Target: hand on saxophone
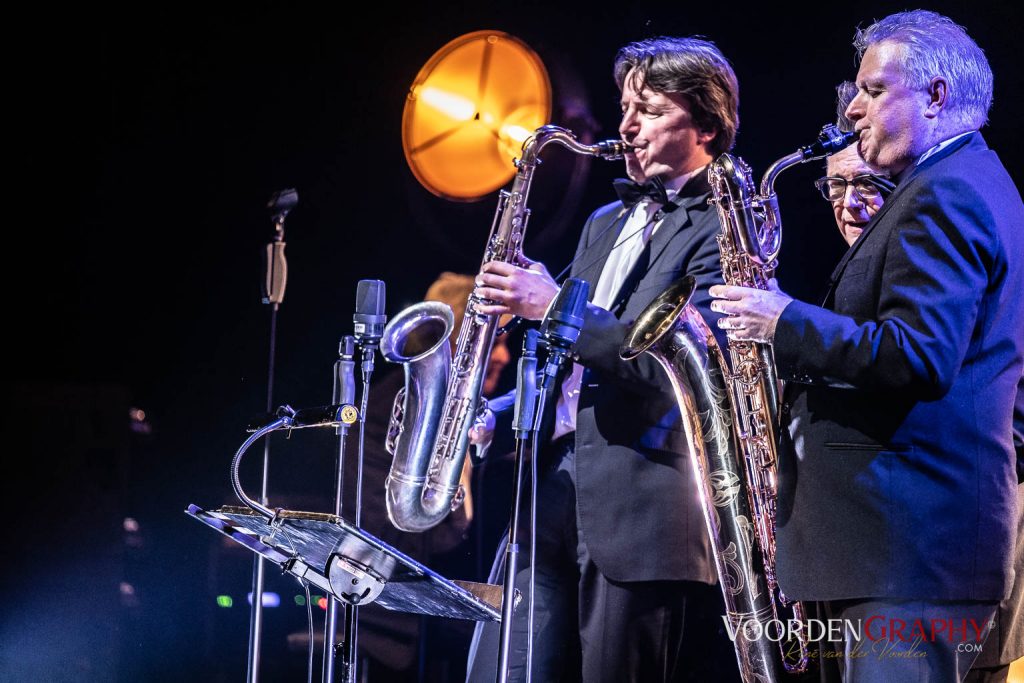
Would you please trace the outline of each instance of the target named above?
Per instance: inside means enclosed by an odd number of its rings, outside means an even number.
[[[494,304],[478,306],[478,311],[486,315],[513,314],[529,320],[542,320],[550,303],[560,289],[542,263],[521,257],[520,266],[500,261],[492,261],[485,263],[476,278],[478,296],[491,300]]]
[[[471,444],[485,448],[489,446],[493,440],[496,428],[496,416],[490,408],[486,408],[478,413],[469,432],[469,442]]]
[[[715,300],[710,303],[711,310],[726,315],[718,321],[719,327],[725,330],[729,338],[737,341],[772,342],[777,322],[786,307],[793,299],[780,290],[776,279],[772,278],[768,283],[769,288],[765,290],[753,288],[724,285],[713,285],[708,292]]]

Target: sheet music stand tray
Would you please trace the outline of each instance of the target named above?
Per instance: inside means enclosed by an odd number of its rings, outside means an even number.
[[[214,511],[207,511],[190,504],[186,513],[277,565],[283,570],[350,604],[360,605],[375,602],[390,610],[434,616],[480,621],[501,621],[502,587],[496,585],[448,580],[361,529],[334,515],[321,513],[281,510],[272,521],[250,508],[237,506],[224,506]]]

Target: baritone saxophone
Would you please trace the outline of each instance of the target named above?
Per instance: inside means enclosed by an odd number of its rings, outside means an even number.
[[[632,359],[645,352],[655,357],[668,375],[681,410],[711,542],[742,678],[749,683],[779,680],[783,673],[804,673],[810,666],[810,646],[803,626],[806,622],[803,604],[787,599],[777,584],[775,531],[777,482],[778,384],[772,348],[768,343],[729,340],[726,355],[698,311],[689,301],[696,282],[691,275],[669,286],[637,319],[619,350],[623,358]],[[774,186],[778,174],[792,166],[836,153],[857,137],[828,124],[822,130],[817,141],[775,161],[764,175],[758,192],[745,161],[723,153],[708,169],[713,203],[717,209],[722,227],[718,240],[725,284],[765,289],[774,274],[781,245],[781,221]],[[762,630],[770,622],[793,625],[776,644]]]

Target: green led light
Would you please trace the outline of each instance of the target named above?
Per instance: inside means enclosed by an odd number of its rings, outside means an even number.
[[[225,595],[220,595],[216,597],[217,606],[224,608],[229,608],[233,606],[233,600],[231,596]]]
[[[294,597],[294,601],[297,606],[304,607],[306,604],[306,599],[304,595],[297,595]]]

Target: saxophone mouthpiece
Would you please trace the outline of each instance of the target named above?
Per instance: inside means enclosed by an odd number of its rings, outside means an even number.
[[[827,124],[822,129],[816,142],[800,149],[804,162],[825,157],[840,151],[858,139],[859,131],[842,132],[835,124]]]
[[[610,140],[601,141],[596,144],[597,150],[597,155],[607,160],[617,160],[623,158],[624,154],[634,148],[620,139],[608,139]]]

